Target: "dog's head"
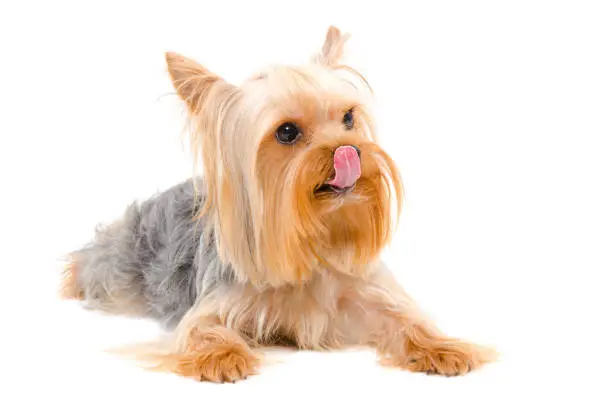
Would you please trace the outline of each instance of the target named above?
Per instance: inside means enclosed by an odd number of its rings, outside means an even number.
[[[367,105],[371,92],[363,77],[340,61],[347,36],[331,26],[321,51],[307,65],[273,67],[256,75],[240,86],[230,84],[197,63],[174,53],[166,53],[169,72],[177,93],[187,104],[193,129],[191,141],[195,157],[203,166],[206,200],[202,210],[214,232],[221,257],[233,265],[237,273],[254,283],[275,285],[307,281],[318,268],[357,275],[363,273],[389,240],[395,213],[399,213],[402,193],[399,174],[392,160],[377,144],[374,123]]]

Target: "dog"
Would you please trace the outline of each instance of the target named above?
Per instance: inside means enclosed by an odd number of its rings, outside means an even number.
[[[196,164],[203,173],[143,202],[130,205],[121,219],[98,230],[93,242],[70,254],[60,290],[64,298],[81,299],[92,309],[159,320],[168,331],[167,336],[155,342],[137,345],[126,350],[149,367],[205,381],[233,383],[257,372],[263,361],[258,348],[280,344],[302,349],[323,350],[365,345],[377,350],[382,364],[412,371],[452,376],[464,374],[493,359],[493,350],[443,335],[417,308],[380,259],[381,250],[389,243],[402,206],[402,181],[391,157],[379,146],[371,110],[372,91],[362,74],[340,62],[348,35],[331,26],[321,50],[303,66],[273,66],[236,87],[194,61],[175,53],[166,53],[168,71],[177,95],[185,103],[191,126],[191,146]]]

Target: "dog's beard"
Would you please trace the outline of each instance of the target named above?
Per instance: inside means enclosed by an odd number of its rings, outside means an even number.
[[[361,176],[350,190],[340,192],[323,186],[334,175],[333,150],[330,146],[314,146],[288,160],[277,172],[283,176],[264,180],[264,207],[268,208],[264,224],[266,237],[262,242],[261,255],[269,268],[282,272],[296,272],[295,277],[300,280],[308,279],[313,269],[321,267],[344,273],[357,274],[365,271],[367,267],[379,254],[390,238],[395,217],[395,210],[399,211],[401,204],[401,181],[397,170],[391,159],[377,144],[369,142],[358,146],[361,150]]]

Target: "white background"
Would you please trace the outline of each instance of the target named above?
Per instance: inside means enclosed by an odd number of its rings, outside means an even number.
[[[80,2],[4,2],[0,8],[0,128],[2,275],[1,290],[0,401],[1,405],[40,404],[86,405],[309,404],[559,404],[610,404],[610,276],[612,269],[612,16],[608,1],[514,1],[340,2],[199,1],[190,3]],[[165,73],[163,51],[182,52],[237,83],[271,62],[302,63],[318,50],[330,23],[352,33],[346,60],[366,75],[376,92],[379,124],[383,145],[399,163],[407,191],[407,205],[397,237],[384,255],[407,290],[449,334],[496,346],[502,355],[500,361],[466,377],[449,379],[384,369],[367,350],[332,353],[277,353],[261,374],[235,385],[212,385],[164,374],[148,373],[104,353],[105,348],[155,337],[159,330],[150,322],[109,317],[84,311],[75,303],[57,301],[58,258],[90,239],[96,223],[113,220],[133,198],[144,198],[191,175],[186,143],[182,137],[182,111]]]

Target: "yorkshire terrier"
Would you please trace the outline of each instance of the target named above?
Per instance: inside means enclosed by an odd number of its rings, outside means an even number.
[[[371,89],[362,75],[340,62],[347,36],[331,26],[321,51],[303,66],[277,66],[261,72],[239,86],[232,85],[194,61],[172,52],[166,53],[167,68],[176,92],[186,105],[192,129],[190,141],[196,163],[204,173],[143,202],[130,205],[122,219],[97,231],[93,242],[70,255],[62,286],[63,297],[84,299],[88,307],[109,312],[157,319],[170,331],[167,338],[134,347],[129,350],[153,368],[212,382],[234,382],[255,373],[263,360],[257,348],[284,343],[303,349],[323,350],[365,345],[377,349],[383,364],[414,371],[451,376],[465,374],[492,359],[492,350],[443,335],[418,309],[379,258],[382,249],[388,244],[401,207],[402,187],[400,176],[390,156],[379,147],[369,103]]]

